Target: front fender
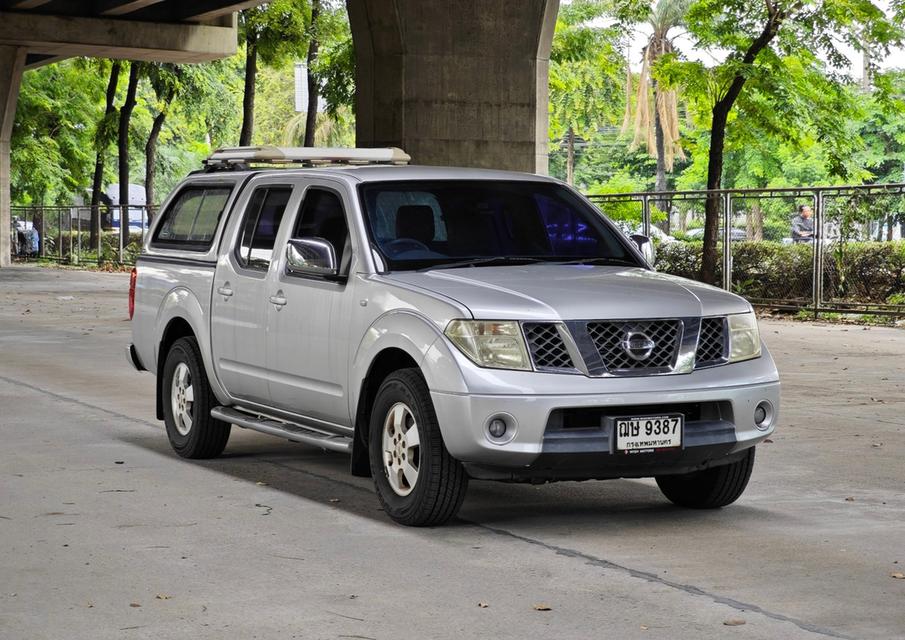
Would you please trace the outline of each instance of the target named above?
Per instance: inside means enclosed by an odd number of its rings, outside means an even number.
[[[363,383],[372,364],[382,351],[392,348],[401,350],[410,356],[419,367],[430,389],[451,392],[466,392],[464,380],[455,361],[449,353],[441,331],[429,318],[409,309],[388,311],[376,319],[366,331],[357,349],[350,368],[350,413],[355,416]]]
[[[165,295],[159,307],[155,323],[156,330],[155,339],[155,361],[154,366],[156,371],[160,361],[165,355],[158,352],[166,331],[172,321],[178,319],[186,321],[192,329],[200,348],[207,377],[213,392],[219,401],[224,403],[228,402],[228,396],[220,383],[213,366],[213,358],[211,350],[210,328],[205,311],[200,302],[190,289],[184,286],[176,286]]]

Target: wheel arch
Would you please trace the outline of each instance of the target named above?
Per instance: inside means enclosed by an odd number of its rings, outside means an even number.
[[[197,341],[197,336],[192,326],[184,317],[176,316],[169,321],[165,327],[158,345],[156,375],[156,417],[160,420],[164,420],[162,391],[163,379],[163,369],[166,359],[166,355],[175,341],[184,337],[194,337]]]

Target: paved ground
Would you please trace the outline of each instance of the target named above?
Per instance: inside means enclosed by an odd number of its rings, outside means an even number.
[[[414,530],[393,525],[379,509],[369,481],[348,476],[346,458],[236,429],[224,458],[204,463],[186,462],[172,454],[153,412],[153,377],[132,372],[125,363],[127,276],[16,268],[0,272],[0,638],[487,638],[905,638],[905,580],[890,577],[905,565],[905,331],[778,322],[762,322],[762,330],[781,367],[784,389],[782,426],[771,442],[760,447],[752,484],[738,504],[719,512],[695,513],[671,507],[648,480],[531,486],[473,483],[459,520],[446,528]]]

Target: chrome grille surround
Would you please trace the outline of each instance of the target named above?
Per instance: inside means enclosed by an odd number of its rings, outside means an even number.
[[[535,370],[565,373],[576,373],[577,369],[570,353],[563,335],[564,328],[561,324],[552,322],[524,322],[522,328]]]
[[[675,366],[683,332],[683,322],[678,319],[595,321],[587,322],[586,329],[607,371],[614,374],[662,373],[672,371]]]
[[[697,369],[721,365],[727,363],[729,358],[729,340],[727,322],[726,317],[706,317],[701,320],[701,328],[696,353],[695,368]]]

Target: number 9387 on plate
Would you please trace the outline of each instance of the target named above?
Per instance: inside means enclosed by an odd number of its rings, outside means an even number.
[[[616,450],[628,453],[636,453],[653,451],[663,449],[677,448],[682,446],[683,423],[684,415],[677,415],[649,416],[615,418]]]

